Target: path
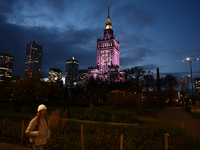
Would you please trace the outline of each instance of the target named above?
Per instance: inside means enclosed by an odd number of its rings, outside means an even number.
[[[194,126],[195,132],[195,134],[196,140],[200,140],[200,119],[195,118],[188,115],[187,114],[184,109],[183,107],[171,107],[169,108],[164,109],[160,111],[159,111],[157,115],[159,119],[163,121],[166,124],[173,127],[182,127],[182,121],[184,124],[184,129],[187,134],[192,138],[192,126]]]
[[[33,150],[33,148],[28,148],[20,146],[7,143],[4,143],[0,142],[0,150]]]

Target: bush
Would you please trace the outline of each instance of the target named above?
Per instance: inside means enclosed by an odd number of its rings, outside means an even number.
[[[132,94],[129,95],[125,94],[127,95],[117,94],[112,94],[110,97],[110,101],[108,101],[108,105],[114,106],[120,108],[124,108],[135,109],[139,107],[141,100],[136,96],[138,95]]]
[[[106,122],[118,122],[129,123],[133,123],[137,122],[137,119],[138,115],[137,115],[135,110],[131,110],[123,108],[113,107],[98,107],[90,106],[89,108],[85,108],[85,110],[78,118],[78,119],[87,120],[97,121]]]

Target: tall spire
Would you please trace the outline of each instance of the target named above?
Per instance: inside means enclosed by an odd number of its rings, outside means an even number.
[[[108,18],[110,18],[109,13],[109,3],[108,6]]]
[[[109,6],[109,3],[108,6],[108,16],[106,24],[106,29],[112,29],[112,23],[110,21]]]

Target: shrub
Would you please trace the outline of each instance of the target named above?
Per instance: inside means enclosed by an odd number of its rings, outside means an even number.
[[[59,123],[60,113],[60,111],[58,110],[54,110],[56,111],[52,111],[50,117],[49,116],[50,124],[52,129],[56,129]]]

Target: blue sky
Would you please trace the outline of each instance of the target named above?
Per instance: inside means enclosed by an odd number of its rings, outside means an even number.
[[[43,52],[42,71],[47,78],[49,68],[61,68],[64,77],[66,59],[67,60],[74,56],[79,62],[79,69],[86,69],[91,66],[96,66],[96,42],[97,38],[103,38],[103,31],[107,17],[108,3],[110,6],[110,17],[116,40],[120,42],[120,70],[137,66],[142,66],[147,71],[151,71],[156,73],[156,68],[160,69],[161,76],[169,73],[179,78],[190,74],[189,62],[182,62],[186,57],[190,57],[191,59],[200,58],[200,0],[125,0],[123,1],[115,0],[29,0],[0,0],[0,52],[5,52],[14,56],[13,75],[19,75],[23,76],[25,67],[26,44],[30,43],[32,39],[38,44],[43,46]],[[193,74],[194,78],[200,77],[200,61],[196,61],[192,63],[193,69]]]

